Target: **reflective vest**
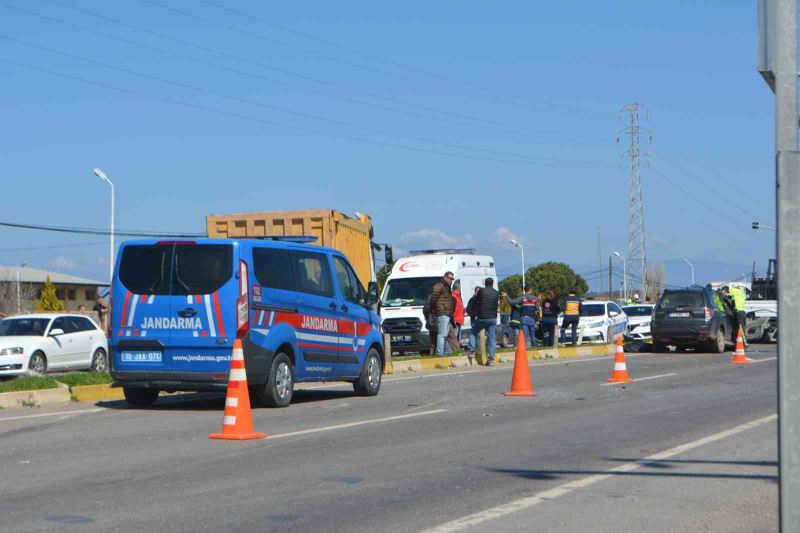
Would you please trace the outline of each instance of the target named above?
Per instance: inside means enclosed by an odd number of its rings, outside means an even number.
[[[576,316],[580,314],[580,308],[581,300],[577,296],[571,295],[565,301],[564,315]]]
[[[522,316],[537,318],[538,314],[537,315],[538,303],[535,297],[523,297],[522,304]]]
[[[736,311],[745,311],[746,294],[744,289],[740,287],[732,287],[729,291],[731,296],[733,300],[734,306]]]

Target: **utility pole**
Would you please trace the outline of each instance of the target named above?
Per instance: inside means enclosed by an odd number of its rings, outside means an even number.
[[[622,107],[618,113],[618,119],[628,114],[628,125],[618,133],[618,142],[621,135],[628,135],[630,142],[630,147],[623,154],[621,159],[629,159],[629,185],[627,231],[627,247],[626,258],[629,263],[626,269],[625,282],[628,287],[632,287],[631,280],[641,280],[642,287],[641,291],[643,300],[647,297],[646,286],[647,263],[646,254],[645,231],[645,220],[641,182],[640,163],[641,156],[649,157],[648,153],[640,150],[640,134],[643,132],[651,135],[650,129],[640,127],[640,113],[647,110],[638,103],[630,103]]]
[[[777,258],[778,320],[782,331],[778,340],[779,488],[779,523],[782,532],[800,532],[800,455],[797,451],[800,444],[800,396],[796,393],[800,385],[800,332],[792,326],[800,321],[800,244],[796,237],[800,231],[800,154],[798,148],[798,69],[797,0],[759,0],[758,8],[759,22],[759,71],[775,94],[775,148],[776,152]]]
[[[612,259],[610,255],[608,259],[609,264],[608,268],[609,284],[608,283],[609,291],[609,295],[608,299],[611,300],[613,299],[613,268]]]

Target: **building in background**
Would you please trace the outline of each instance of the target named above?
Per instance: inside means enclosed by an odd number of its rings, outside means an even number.
[[[7,314],[35,311],[39,296],[48,276],[55,287],[57,298],[63,303],[65,311],[76,311],[81,304],[88,310],[92,309],[98,296],[105,296],[109,283],[57,272],[29,267],[9,266],[0,265],[0,313]]]

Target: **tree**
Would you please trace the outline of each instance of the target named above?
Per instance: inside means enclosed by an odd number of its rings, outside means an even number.
[[[646,274],[646,293],[654,302],[661,294],[665,287],[665,270],[663,262],[657,262],[649,268]]]
[[[522,288],[521,275],[517,274],[514,274],[503,279],[498,285],[498,290],[501,292],[506,292],[510,298],[516,298],[522,294]]]
[[[31,310],[36,294],[35,288],[32,284],[26,283],[17,284],[14,276],[5,276],[0,279],[0,316],[13,314],[19,312],[27,312]],[[19,310],[17,306],[19,301]]]
[[[526,285],[532,288],[535,293],[545,293],[549,290],[553,291],[556,297],[560,299],[567,296],[569,289],[574,289],[579,297],[583,295],[588,291],[588,284],[583,278],[575,273],[567,264],[559,262],[546,262],[531,268],[526,272]]]
[[[37,304],[37,310],[42,311],[63,311],[64,309],[63,303],[57,298],[55,285],[54,287],[49,276],[47,276],[45,285],[42,289],[40,298]]]
[[[377,270],[376,275],[377,282],[378,286],[378,294],[380,295],[382,292],[389,275],[391,271],[392,266],[387,264]]]

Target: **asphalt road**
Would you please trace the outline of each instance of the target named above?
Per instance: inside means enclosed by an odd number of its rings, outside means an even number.
[[[0,529],[14,531],[69,529],[84,531],[130,530],[155,531],[460,531],[773,531],[777,529],[776,349],[761,345],[747,353],[756,360],[746,368],[729,364],[730,354],[644,354],[627,357],[629,372],[638,381],[624,386],[605,384],[613,363],[608,356],[532,364],[536,398],[507,398],[501,394],[510,387],[511,365],[424,375],[387,376],[378,398],[356,398],[349,385],[299,391],[296,403],[285,409],[255,409],[255,429],[269,433],[266,440],[241,442],[213,441],[206,436],[221,428],[223,397],[189,396],[162,400],[151,410],[128,409],[123,402],[76,404],[65,409],[0,410]]]

